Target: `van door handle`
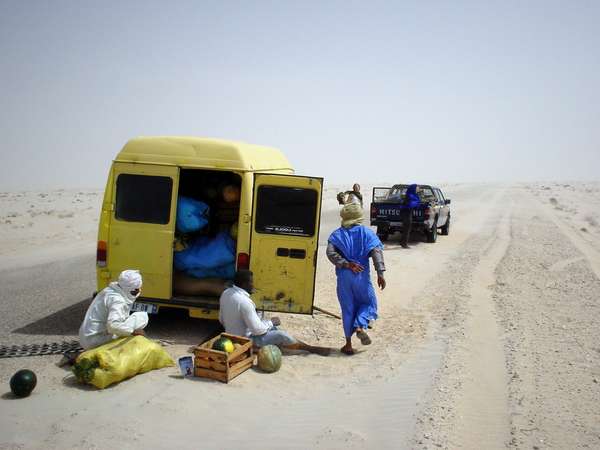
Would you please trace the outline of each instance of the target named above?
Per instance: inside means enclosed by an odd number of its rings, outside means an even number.
[[[284,257],[288,257],[296,259],[305,259],[306,257],[306,250],[302,249],[277,248],[276,253],[277,256]]]

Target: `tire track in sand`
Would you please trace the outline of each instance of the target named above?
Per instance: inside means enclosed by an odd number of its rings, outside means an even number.
[[[496,313],[492,289],[496,283],[495,272],[511,241],[510,218],[513,212],[513,203],[510,189],[504,189],[494,199],[477,228],[461,247],[459,252],[446,264],[446,269],[429,286],[428,291],[432,297],[422,299],[421,306],[430,312],[433,322],[433,333],[436,339],[445,342],[445,354],[440,368],[434,375],[434,385],[423,402],[411,448],[434,449],[488,449],[505,448],[510,440],[510,418],[508,396],[508,373],[500,324]]]
[[[455,406],[455,414],[456,422],[450,435],[454,447],[464,449],[487,449],[504,448],[510,439],[510,418],[508,404],[508,378],[505,353],[491,289],[496,283],[495,271],[505,255],[511,239],[510,230],[511,209],[503,216],[494,232],[493,239],[484,250],[482,256],[474,270],[469,292],[468,303],[469,314],[464,322],[463,359],[464,365],[462,391]]]

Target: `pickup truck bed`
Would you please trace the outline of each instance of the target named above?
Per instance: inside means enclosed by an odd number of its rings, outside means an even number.
[[[428,242],[432,243],[437,241],[438,228],[445,235],[449,234],[450,218],[449,200],[445,199],[440,189],[427,185],[420,185],[421,191],[419,195],[421,199],[421,204],[413,209],[412,216],[412,229],[424,232]],[[402,210],[408,208],[404,203],[404,195],[406,191],[407,185],[395,185],[390,188],[381,188],[377,187],[373,189],[373,199],[370,210],[370,224],[377,227],[377,233],[381,240],[387,240],[391,234],[403,230],[402,215]]]

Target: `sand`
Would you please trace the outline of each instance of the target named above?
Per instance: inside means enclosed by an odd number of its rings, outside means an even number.
[[[6,388],[10,374],[20,367],[34,367],[41,381],[31,397],[17,401],[6,393],[0,400],[0,448],[95,448],[99,449],[152,448],[406,448],[487,448],[599,448],[600,444],[600,350],[598,342],[600,275],[600,183],[532,183],[508,185],[441,184],[446,196],[452,199],[452,226],[449,236],[439,236],[437,244],[429,244],[415,236],[411,249],[401,249],[395,236],[385,246],[387,289],[379,293],[380,318],[371,334],[374,342],[354,356],[286,355],[281,370],[271,376],[252,369],[228,385],[199,379],[182,379],[174,368],[144,374],[100,392],[75,384],[68,372],[55,366],[58,356],[0,360],[0,376]],[[2,296],[2,314],[13,323],[0,322],[2,339],[15,343],[73,338],[88,292],[79,292],[93,287],[93,255],[100,199],[100,191],[56,191],[52,192],[0,193],[0,278],[11,294]],[[285,328],[306,341],[339,348],[343,342],[341,322],[318,312],[313,316],[280,315]],[[189,346],[215,330],[209,324],[176,318],[156,322],[150,337],[172,337],[175,344],[165,348],[175,357],[187,354]],[[334,272],[320,247],[315,305],[338,313]],[[18,294],[40,289],[52,275],[60,278],[44,308],[27,306],[29,317],[19,312]],[[335,195],[341,186],[325,186],[321,244],[338,222]],[[363,183],[365,195],[371,185],[384,183]],[[76,271],[77,284],[67,275]],[[61,334],[48,329],[60,325]]]

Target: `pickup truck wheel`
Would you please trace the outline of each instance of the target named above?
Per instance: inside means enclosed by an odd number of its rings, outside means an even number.
[[[447,220],[444,226],[441,227],[441,234],[446,236],[449,235],[450,225],[450,216],[448,216]]]
[[[383,243],[389,239],[389,232],[387,228],[379,227],[378,225],[377,230],[376,234]]]
[[[437,239],[437,219],[436,219],[430,231],[426,231],[426,236],[428,244],[429,243],[435,243]]]
[[[389,238],[389,234],[385,233],[381,234],[377,234],[377,235],[381,242],[386,242]]]

